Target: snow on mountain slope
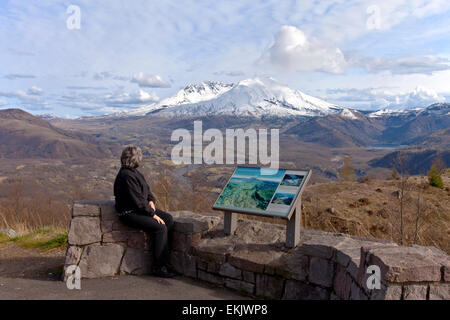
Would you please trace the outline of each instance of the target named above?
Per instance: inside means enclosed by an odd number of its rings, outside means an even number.
[[[339,112],[339,115],[344,118],[353,119],[351,120],[356,120],[360,117],[359,116],[360,113],[354,110],[346,108],[343,108],[342,111]]]
[[[132,114],[141,114],[146,111],[159,116],[196,116],[219,115],[253,116],[257,117],[264,116],[277,116],[281,117],[300,116],[322,116],[340,112],[344,109],[283,85],[272,79],[253,78],[245,80],[233,85],[214,82],[204,82],[198,85],[192,85],[185,88],[172,97],[150,106],[136,110]]]
[[[160,102],[156,103],[123,113],[121,115],[127,114],[128,115],[144,115],[155,110],[171,107],[175,107],[180,105],[198,103],[204,101],[210,100],[226,92],[232,88],[234,84],[224,84],[219,82],[207,81],[199,84],[186,86],[186,87],[178,92],[174,96],[161,100]]]
[[[401,114],[406,112],[402,110],[395,110],[389,109],[385,108],[387,109],[383,109],[372,112],[368,115],[368,117],[373,118],[396,115]]]
[[[437,113],[435,112],[439,112],[445,107],[445,103],[443,107],[436,104],[428,107],[418,108],[395,109],[388,109],[388,108],[375,111],[368,114],[368,117],[371,118],[390,117],[394,116],[417,115],[421,113],[428,112]]]

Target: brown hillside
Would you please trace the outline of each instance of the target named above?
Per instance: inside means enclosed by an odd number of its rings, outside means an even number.
[[[17,109],[8,109],[6,110],[0,110],[0,156],[4,158],[52,158],[61,159],[85,157],[103,157],[112,153],[109,150],[96,141],[95,138],[89,135],[80,133],[63,130],[55,127],[46,121],[21,110]]]
[[[392,240],[400,244],[400,180],[368,180],[362,183],[356,182],[344,182],[322,183],[309,186],[304,194],[303,203],[305,208],[303,224],[308,228],[312,228],[361,236],[366,236]],[[450,175],[443,177],[447,189],[443,190],[427,185],[427,177],[419,176],[409,177],[404,197],[403,244],[407,245],[415,243],[427,246],[435,246],[450,254],[450,192],[448,186],[450,186]],[[418,234],[415,240],[417,215],[419,208],[419,189],[423,187],[420,199],[420,217],[418,221]]]

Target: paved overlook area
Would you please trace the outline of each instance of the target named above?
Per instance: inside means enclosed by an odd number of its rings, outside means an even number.
[[[199,283],[184,277],[178,277],[174,279],[160,279],[149,276],[121,276],[96,279],[83,280],[81,283],[81,290],[69,290],[63,281],[56,281],[16,278],[4,278],[0,277],[0,300],[32,300],[36,299],[43,300],[117,300],[183,300],[187,299],[194,300],[236,300],[249,299],[229,290],[202,283]]]
[[[302,230],[300,245],[294,249],[288,249],[284,246],[285,230],[283,226],[251,220],[240,219],[235,234],[226,237],[223,231],[223,219],[221,215],[210,213],[201,214],[183,211],[173,213],[175,220],[175,232],[173,241],[172,262],[178,272],[200,283],[208,283],[231,289],[249,297],[272,299],[385,299],[389,300],[412,299],[450,299],[450,256],[433,247],[401,247],[393,243],[375,239],[361,238],[306,229]],[[70,265],[79,265],[83,278],[96,278],[130,274],[139,275],[146,274],[150,268],[151,244],[145,233],[127,228],[117,220],[112,201],[75,202],[69,236],[69,244],[66,255],[65,268]],[[369,289],[366,284],[369,276],[366,272],[368,266],[379,266],[381,273],[381,289]]]

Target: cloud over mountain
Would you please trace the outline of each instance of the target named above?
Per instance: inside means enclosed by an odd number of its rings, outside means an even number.
[[[353,105],[354,108],[371,110],[387,108],[392,109],[399,109],[423,107],[438,102],[443,102],[447,99],[443,96],[438,94],[435,90],[420,85],[415,88],[410,90],[394,90],[387,88],[366,88],[330,89],[326,91],[326,96],[327,100],[347,105]]]
[[[287,71],[320,71],[330,73],[342,73],[346,64],[344,56],[340,49],[331,45],[321,42],[316,39],[308,38],[303,31],[293,26],[282,26],[276,34],[273,44],[264,55],[262,59],[264,61],[266,60],[275,66]]]
[[[159,101],[159,97],[153,93],[149,93],[141,89],[137,92],[131,93],[124,92],[119,94],[111,94],[107,96],[106,101],[108,103],[116,105],[126,104],[129,105],[148,103],[153,103]]]
[[[170,84],[165,81],[161,76],[157,75],[148,75],[142,72],[139,73],[132,76],[131,82],[136,83],[141,87],[158,88],[169,88]]]

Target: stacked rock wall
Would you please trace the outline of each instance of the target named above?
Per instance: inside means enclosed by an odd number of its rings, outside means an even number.
[[[410,299],[450,299],[450,256],[432,247],[400,247],[393,243],[375,239],[367,239],[306,229],[302,230],[300,246],[290,250],[284,246],[285,231],[283,226],[251,220],[240,219],[235,234],[231,236],[224,236],[222,216],[215,214],[201,214],[183,211],[173,213],[175,223],[171,257],[172,263],[178,272],[186,276],[229,288],[254,297],[273,299],[387,299],[391,300]],[[90,278],[123,274],[144,274],[148,272],[151,253],[145,234],[122,226],[115,216],[113,201],[100,202],[78,202],[74,204],[73,217],[69,234],[69,245],[67,251],[66,266],[74,264],[79,265],[83,278]],[[378,266],[381,272],[381,289],[368,289],[368,266]]]
[[[95,278],[120,274],[132,274],[139,275],[148,273],[151,267],[150,240],[144,232],[128,228],[119,221],[112,201],[78,201],[73,204],[72,217],[68,238],[68,246],[66,254],[65,269],[70,265],[79,265],[83,278]]]

